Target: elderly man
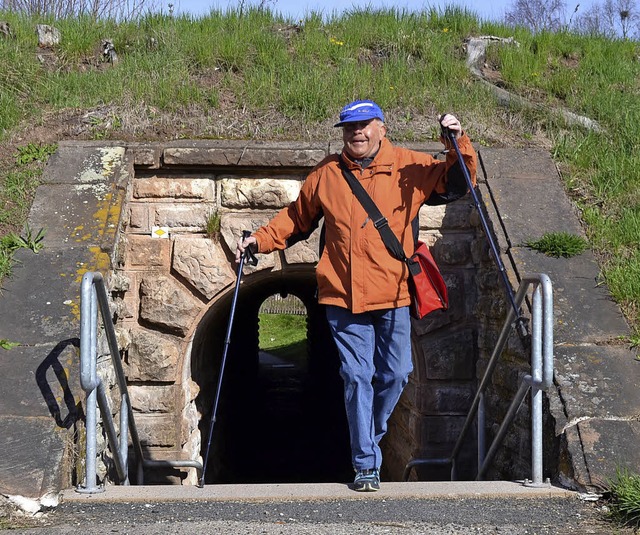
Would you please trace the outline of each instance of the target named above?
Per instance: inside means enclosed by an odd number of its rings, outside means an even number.
[[[422,204],[443,204],[466,194],[467,188],[455,151],[448,151],[445,161],[436,160],[430,155],[394,146],[387,138],[383,111],[372,100],[358,100],[347,105],[340,111],[340,121],[334,126],[342,128],[344,146],[341,153],[328,156],[311,171],[302,186],[299,197],[251,236],[238,242],[236,256],[237,262],[248,246],[262,254],[285,248],[291,236],[310,231],[320,215],[324,215],[325,246],[316,269],[319,303],[326,306],[326,316],[341,359],[340,374],[344,382],[344,396],[355,476],[353,488],[358,491],[374,491],[379,489],[382,458],[379,442],[387,430],[387,422],[408,380],[412,367],[411,354],[408,270],[405,263],[392,256],[385,246],[376,227],[352,191],[342,172],[341,164],[353,173],[373,200],[409,256],[414,251],[415,232],[412,226]],[[440,125],[454,133],[473,181],[478,163],[472,145],[455,116],[447,113],[439,118]]]

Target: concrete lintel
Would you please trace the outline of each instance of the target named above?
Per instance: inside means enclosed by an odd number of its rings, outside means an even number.
[[[163,152],[163,163],[167,166],[201,166],[205,165],[265,167],[312,167],[321,161],[327,154],[327,145],[323,143],[263,142],[234,141],[214,142],[193,141],[166,145]]]
[[[17,250],[15,257],[18,263],[14,266],[13,274],[4,284],[0,309],[0,337],[27,345],[55,342],[79,335],[80,291],[80,280],[89,267],[89,263],[85,263],[87,253],[80,247],[64,249],[44,249],[37,254],[25,249]]]
[[[117,175],[124,162],[125,148],[123,144],[110,144],[88,145],[72,143],[60,143],[56,152],[50,158],[41,181],[42,184],[84,184],[101,183]]]

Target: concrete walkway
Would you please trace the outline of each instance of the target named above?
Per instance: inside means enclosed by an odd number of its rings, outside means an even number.
[[[492,534],[525,535],[576,534],[607,535],[615,531],[619,535],[631,535],[632,530],[617,527],[606,521],[599,505],[578,495],[556,487],[528,488],[516,482],[414,483],[384,483],[378,493],[357,493],[340,484],[302,485],[210,485],[202,489],[195,487],[110,487],[103,494],[81,495],[72,490],[64,491],[59,507],[44,515],[32,529],[19,530],[15,533],[46,533],[50,535],[66,535],[80,531],[88,533],[187,534],[213,533],[220,535],[255,534],[272,535],[344,535],[348,534],[385,535],[447,535]]]

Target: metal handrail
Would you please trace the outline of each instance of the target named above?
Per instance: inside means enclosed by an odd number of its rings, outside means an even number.
[[[157,460],[145,459],[137,430],[118,347],[115,331],[109,308],[107,293],[102,275],[98,272],[88,272],[83,275],[81,290],[80,349],[80,384],[86,395],[86,439],[85,484],[77,487],[77,491],[83,493],[96,493],[104,491],[104,487],[97,485],[96,463],[97,443],[97,407],[99,407],[107,435],[108,443],[112,453],[119,484],[129,485],[128,462],[129,431],[136,462],[138,484],[144,484],[144,468],[195,468],[199,473],[202,469],[202,463],[191,460]],[[118,438],[104,384],[97,374],[98,309],[101,316],[120,393],[120,437]]]
[[[403,478],[406,482],[413,467],[421,465],[451,465],[451,480],[457,479],[456,466],[456,459],[475,416],[478,415],[478,473],[476,479],[482,479],[492,462],[506,434],[507,429],[513,421],[522,402],[528,391],[532,390],[531,428],[532,438],[532,480],[525,480],[525,484],[531,486],[542,485],[542,392],[547,390],[552,384],[553,372],[553,305],[552,286],[550,278],[544,274],[523,277],[515,298],[515,306],[510,309],[457,441],[449,458],[413,459],[406,465]],[[516,312],[523,303],[529,288],[532,284],[531,319],[531,374],[523,376],[518,390],[492,443],[488,453],[484,453],[485,436],[484,415],[484,393],[489,384],[494,370],[518,318]]]

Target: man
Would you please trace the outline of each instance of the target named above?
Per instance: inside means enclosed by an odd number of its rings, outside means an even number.
[[[359,100],[344,106],[336,126],[343,128],[343,153],[328,156],[311,171],[303,184],[298,198],[250,237],[237,243],[236,258],[237,262],[248,246],[262,254],[285,248],[290,237],[311,230],[319,215],[324,214],[325,245],[316,270],[319,303],[326,306],[326,316],[341,359],[340,374],[344,382],[344,396],[355,473],[354,489],[358,491],[374,491],[379,489],[382,457],[379,443],[387,429],[387,422],[406,384],[412,368],[411,353],[408,275],[407,265],[391,255],[384,245],[378,231],[353,193],[340,168],[340,159],[352,171],[371,197],[402,244],[408,257],[414,251],[415,238],[412,224],[422,204],[441,204],[458,198],[466,193],[467,187],[454,150],[448,151],[445,161],[438,161],[429,155],[393,146],[387,139],[383,111],[372,100]],[[440,117],[440,124],[455,135],[473,181],[477,166],[475,153],[457,118],[449,113]]]

